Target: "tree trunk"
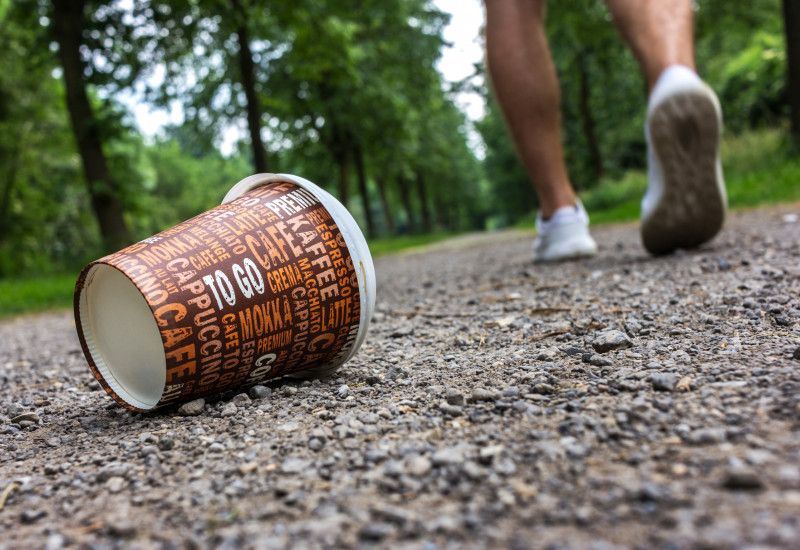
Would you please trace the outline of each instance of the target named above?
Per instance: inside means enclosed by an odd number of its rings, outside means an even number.
[[[92,209],[98,221],[99,227],[106,246],[114,250],[122,249],[133,241],[123,215],[123,206],[119,196],[119,186],[111,176],[103,150],[96,120],[89,101],[83,77],[84,65],[80,56],[81,37],[83,22],[84,2],[80,0],[53,0],[53,13],[51,18],[56,39],[59,45],[59,56],[62,64],[67,104],[73,132],[75,136],[91,200]]]
[[[359,191],[361,195],[363,208],[367,227],[367,235],[371,238],[375,238],[375,228],[369,201],[367,183],[362,150],[360,145],[356,145],[354,149],[354,153]]]
[[[375,179],[378,190],[382,208],[384,215],[388,233],[393,236],[396,235],[396,228],[392,212],[391,206],[388,199],[388,195],[386,187],[386,178],[382,175],[378,175]]]
[[[596,178],[599,179],[604,176],[604,165],[603,160],[595,130],[595,123],[593,119],[590,102],[590,85],[588,71],[586,65],[585,54],[582,52],[578,54],[578,66],[580,79],[579,98],[579,106],[581,117],[583,133],[588,145],[593,166]]]
[[[422,229],[423,233],[430,233],[432,230],[431,216],[427,198],[425,183],[420,173],[417,173],[416,180],[416,190],[420,203],[422,222]]]
[[[349,201],[349,192],[350,160],[350,155],[346,149],[342,149],[338,155],[337,161],[339,168],[339,199],[343,206],[347,209]]]
[[[8,222],[8,212],[10,205],[11,197],[19,166],[19,158],[22,140],[20,135],[18,139],[14,140],[12,148],[8,157],[8,161],[4,163],[7,168],[7,173],[5,179],[5,184],[0,202],[0,244],[6,237]]]
[[[409,187],[403,179],[398,180],[401,195],[401,199],[407,218],[407,229],[409,234],[413,234],[417,233],[413,210],[410,197]]]
[[[800,153],[800,0],[783,0],[784,22],[785,26],[787,53],[787,74],[788,92],[790,107],[790,131],[796,152]]]
[[[442,228],[448,231],[453,230],[453,222],[451,214],[451,209],[449,201],[437,195],[434,198],[434,207],[437,215],[438,225],[437,227]]]
[[[231,0],[236,20],[236,30],[239,47],[238,55],[242,82],[245,94],[248,128],[250,136],[254,168],[257,173],[269,173],[269,165],[267,153],[261,135],[261,113],[258,95],[256,91],[256,83],[254,66],[247,27],[247,16],[239,0]]]

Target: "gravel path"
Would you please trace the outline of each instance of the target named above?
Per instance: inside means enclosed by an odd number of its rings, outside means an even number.
[[[0,322],[0,549],[35,548],[422,548],[797,548],[800,537],[800,224],[796,205],[731,214],[724,234],[700,250],[656,259],[644,255],[635,224],[596,229],[601,251],[596,259],[551,266],[533,266],[529,261],[531,236],[512,233],[450,241],[429,250],[378,259],[379,301],[371,332],[358,356],[330,380],[277,382],[240,394],[207,400],[204,406],[144,415],[131,413],[112,402],[93,379],[81,353],[69,312]]]

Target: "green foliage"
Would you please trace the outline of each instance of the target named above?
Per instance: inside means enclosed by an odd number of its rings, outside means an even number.
[[[580,194],[580,198],[590,216],[590,220],[593,225],[612,222],[635,220],[639,218],[641,200],[647,188],[647,177],[645,172],[639,171],[631,171],[616,179],[609,178],[603,180],[596,186]]]
[[[783,128],[773,128],[749,132],[723,140],[722,153],[730,206],[735,207],[745,207],[763,204],[796,201],[800,200],[800,157],[788,155],[790,147],[787,134]]]
[[[774,128],[746,132],[740,135],[727,136],[722,142],[721,154],[730,208],[742,208],[765,204],[796,201],[800,200],[800,159],[786,154],[789,148],[786,133],[783,129]],[[579,195],[589,214],[593,225],[612,222],[635,220],[639,218],[641,199],[647,188],[647,178],[645,172],[631,171],[616,179],[605,179],[597,186]]]
[[[76,273],[44,276],[32,278],[0,279],[0,319],[23,313],[41,312],[56,309],[67,309],[72,306],[74,288],[77,277]]]
[[[745,129],[779,125],[781,120],[787,116],[786,54],[780,0],[757,0],[750,3],[746,9],[734,10],[729,3],[718,0],[706,0],[698,3],[696,22],[697,32],[697,57],[698,69],[711,86],[717,91],[722,105],[728,131],[741,132]]]
[[[538,206],[537,197],[521,162],[515,151],[498,106],[494,98],[490,96],[487,106],[487,115],[476,125],[486,146],[486,156],[483,164],[484,172],[491,188],[490,204],[492,215],[489,222],[490,227],[502,227],[526,216]]]
[[[73,152],[73,143],[61,105],[63,92],[58,81],[50,76],[55,65],[48,52],[41,52],[42,38],[37,10],[27,2],[18,2],[5,8],[2,22],[4,38],[0,43],[0,137],[0,278],[16,274],[49,271],[53,263],[71,266],[96,252],[98,241],[91,216],[87,216],[88,204],[79,181],[79,166]]]
[[[138,207],[131,217],[137,234],[142,238],[152,235],[197,215],[220,204],[227,191],[237,182],[250,172],[247,159],[239,154],[225,159],[219,152],[198,158],[194,158],[181,148],[177,141],[169,140],[156,143],[146,149],[142,169],[150,173],[153,183],[152,188],[140,196]]]

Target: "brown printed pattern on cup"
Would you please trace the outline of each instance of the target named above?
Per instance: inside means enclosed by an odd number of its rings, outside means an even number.
[[[167,367],[165,390],[157,407],[182,402],[314,367],[343,362],[357,339],[360,317],[360,298],[356,272],[343,235],[329,213],[311,193],[292,182],[269,183],[181,224],[95,262],[115,266],[134,282],[151,308],[162,337]],[[90,367],[113,398],[129,408],[102,379],[94,365]],[[77,283],[82,285],[90,265]]]

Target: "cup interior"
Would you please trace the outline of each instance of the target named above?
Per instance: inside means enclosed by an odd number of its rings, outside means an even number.
[[[87,274],[86,283],[80,297],[81,328],[93,361],[105,381],[123,401],[139,409],[152,409],[159,401],[164,391],[166,378],[166,361],[160,332],[150,307],[142,294],[133,282],[119,270],[107,264],[95,264]]]

